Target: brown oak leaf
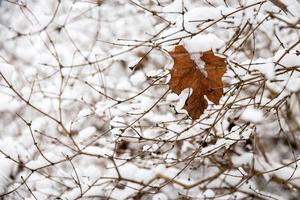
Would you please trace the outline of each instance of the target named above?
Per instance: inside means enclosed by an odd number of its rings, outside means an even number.
[[[205,95],[211,101],[215,104],[218,104],[220,99],[223,94],[223,88],[222,77],[226,70],[227,63],[225,58],[217,57],[212,51],[208,51],[204,52],[200,58],[205,64],[204,68],[207,74],[207,77],[202,73],[195,62],[191,59],[190,55],[186,49],[182,45],[178,45],[173,52],[170,52],[171,57],[174,59],[174,63],[173,67],[171,71],[171,78],[169,82],[169,86],[173,92],[179,95],[184,89],[189,88],[193,89],[191,96],[189,96],[183,108],[187,111],[190,117],[194,120],[198,119],[201,116],[208,105],[208,103],[204,96]]]

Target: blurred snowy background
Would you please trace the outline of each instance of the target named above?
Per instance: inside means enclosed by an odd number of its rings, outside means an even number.
[[[149,199],[157,200],[178,199],[268,199],[297,200],[300,195],[300,170],[298,165],[300,157],[300,0],[294,0],[238,0],[47,0],[1,0],[0,6],[0,199],[62,199],[66,200],[81,199]],[[188,89],[178,96],[170,91],[168,86],[169,74],[173,61],[168,53],[178,44],[184,45],[192,56],[211,49],[228,60],[228,67],[223,79],[225,93],[218,106],[211,103],[201,118],[193,122],[182,108],[188,95]]]

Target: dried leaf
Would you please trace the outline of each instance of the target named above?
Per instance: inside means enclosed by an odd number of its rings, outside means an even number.
[[[217,56],[211,51],[204,52],[200,58],[205,64],[204,68],[207,73],[207,77],[202,73],[195,62],[191,59],[190,55],[185,48],[181,45],[175,47],[175,51],[170,53],[170,54],[174,60],[174,65],[171,71],[171,79],[169,85],[172,91],[179,95],[184,89],[189,88],[193,89],[192,95],[188,98],[183,108],[186,109],[190,117],[194,120],[198,119],[207,107],[208,103],[204,96],[206,94],[207,98],[215,104],[218,104],[220,99],[223,94],[223,88],[222,77],[226,70],[226,60],[223,58]]]

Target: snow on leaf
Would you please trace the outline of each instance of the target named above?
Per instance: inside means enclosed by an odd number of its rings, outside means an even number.
[[[223,94],[223,88],[222,77],[226,70],[226,59],[216,56],[212,51],[208,51],[204,52],[200,58],[205,64],[204,68],[207,73],[207,77],[201,73],[196,63],[192,60],[190,55],[185,48],[181,45],[178,46],[176,46],[174,52],[170,52],[171,57],[174,59],[174,65],[171,71],[171,79],[169,82],[170,89],[177,94],[180,94],[184,89],[189,88],[193,88],[193,93],[187,100],[183,108],[187,111],[190,117],[194,120],[198,119],[201,116],[208,105],[208,103],[204,96],[206,94],[207,98],[215,104],[218,104],[220,99]]]

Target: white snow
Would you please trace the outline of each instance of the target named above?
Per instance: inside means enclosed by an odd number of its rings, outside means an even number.
[[[0,197],[3,192],[14,191],[4,196],[4,199],[45,199],[59,198],[66,200],[96,198],[129,199],[143,193],[139,198],[156,200],[179,199],[185,194],[192,199],[246,199],[248,194],[285,200],[298,197],[293,187],[300,187],[298,154],[300,109],[299,99],[300,83],[299,29],[300,3],[296,0],[282,0],[290,12],[284,12],[270,1],[259,2],[254,0],[238,1],[211,0],[207,1],[188,0],[98,1],[94,0],[76,1],[60,1],[57,13],[53,17],[58,1],[18,1],[14,4],[3,0],[0,6],[1,19],[0,40],[0,71],[14,88],[12,89],[0,76]],[[198,120],[188,120],[184,106],[188,98],[193,92],[191,88],[186,88],[178,95],[171,91],[168,83],[171,77],[170,72],[174,63],[169,53],[178,45],[183,45],[204,75],[204,62],[200,59],[203,53],[210,50],[227,59],[227,73],[222,77],[224,92],[219,105],[210,104]],[[129,70],[141,61],[143,54],[149,51],[140,68]],[[190,185],[210,178],[209,180],[187,190],[182,184]],[[26,99],[30,98],[30,105],[26,104],[17,94]],[[252,176],[252,169],[262,176]],[[24,184],[20,178],[30,176]],[[284,181],[280,185],[274,177]],[[21,118],[31,123],[30,128]],[[70,130],[71,134],[65,134],[64,129]],[[221,171],[219,177],[211,177]],[[235,187],[234,191],[223,189]],[[162,188],[156,192],[155,186]],[[32,173],[27,167],[36,170]]]
[[[17,165],[11,160],[7,158],[6,157],[5,155],[0,152],[0,194],[6,191],[7,189],[7,185],[12,181],[10,177],[14,172],[14,169],[15,171]],[[0,140],[0,148],[5,154],[10,156],[13,155],[14,160],[16,157],[16,153],[15,149],[17,145],[12,139],[6,138],[8,139],[4,139]]]
[[[258,63],[251,66],[251,68],[252,68],[259,71],[260,72],[268,79],[273,79],[275,75],[275,68],[274,63],[271,62],[271,59],[266,59],[260,58],[254,61],[252,62],[254,63]]]
[[[262,123],[264,118],[264,115],[262,111],[258,109],[250,107],[247,107],[242,113],[241,115],[241,119],[249,122],[258,123]]]
[[[77,116],[80,118],[81,117],[85,117],[89,115],[93,114],[93,111],[89,110],[91,109],[85,108],[83,109],[79,112]]]
[[[208,189],[203,192],[203,196],[206,198],[213,198],[215,196],[215,192],[213,190],[209,189]]]
[[[175,108],[177,112],[182,113],[186,113],[186,110],[182,109],[184,107],[186,100],[187,102],[188,97],[192,95],[192,88],[188,88],[184,89],[180,94],[179,97],[179,101],[176,105]]]
[[[179,97],[178,95],[174,93],[171,93],[167,95],[166,100],[167,101],[176,101],[180,98]]]
[[[156,193],[158,194],[153,195],[152,200],[168,200],[168,198],[166,194],[162,193]]]
[[[92,136],[93,136],[93,135],[96,131],[96,127],[92,126],[88,127],[85,127],[87,128],[81,130],[80,132],[79,130],[78,136],[79,140],[83,140],[88,138]]]
[[[222,15],[226,15],[226,13],[228,13],[233,10],[228,8],[224,6],[220,6],[215,8],[211,7],[198,7],[190,9],[189,11],[185,13],[184,18],[184,26],[188,32],[196,32],[200,30],[200,28],[201,27],[197,26],[203,22],[208,21],[204,26],[204,27],[210,25],[208,24],[213,23],[210,21],[216,20],[223,17]],[[181,20],[177,20],[177,21],[176,25],[181,28],[182,24]]]
[[[189,54],[193,55],[196,54],[200,58],[199,53],[205,52],[206,51],[218,49],[224,46],[225,44],[226,43],[214,34],[210,33],[206,34],[199,34],[191,38],[184,40],[183,44],[189,53]]]
[[[15,73],[15,69],[14,66],[7,63],[0,63],[0,71],[2,74],[3,75],[4,75],[6,79],[11,80],[9,79],[13,73]],[[2,80],[2,77],[1,78]]]
[[[118,116],[116,116],[110,121],[110,125],[114,127],[119,127],[119,126],[123,127],[125,124],[124,125],[125,122],[123,118]]]
[[[285,50],[281,49],[277,51],[273,59],[274,62],[279,64],[285,67],[292,67],[299,66],[300,64],[300,55],[296,55],[299,54],[294,51],[294,50],[287,52]]]
[[[138,85],[144,83],[146,81],[146,77],[144,73],[140,71],[138,71],[135,73],[131,76],[130,75],[130,80],[134,85]]]
[[[299,76],[297,77],[293,76],[289,79],[288,80],[287,89],[292,92],[296,92],[295,93],[299,91],[300,89],[300,75],[298,72]]]

